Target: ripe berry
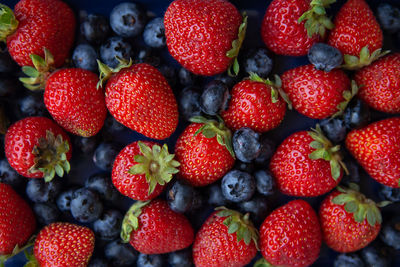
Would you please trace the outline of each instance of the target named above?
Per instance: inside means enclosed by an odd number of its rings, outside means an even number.
[[[260,49],[253,49],[248,52],[245,57],[244,64],[243,63],[245,73],[248,73],[253,72],[257,74],[262,78],[267,78],[270,73],[272,69],[273,63],[272,59],[270,58],[268,54],[268,50],[267,50],[263,48],[258,48]]]
[[[103,205],[98,195],[90,190],[85,188],[81,188],[73,192],[70,205],[71,207],[71,213],[74,218],[78,221],[84,223],[88,223],[97,220],[100,216],[103,210]]]
[[[335,260],[333,266],[336,267],[364,267],[364,265],[362,261],[358,255],[356,254],[340,254]]]
[[[176,181],[172,186],[170,190],[167,193],[167,201],[171,209],[176,212],[183,213],[191,209],[194,198],[194,188],[191,186],[180,181]]]
[[[378,6],[377,11],[377,17],[383,30],[385,30],[391,33],[395,32],[400,31],[400,9],[388,3],[382,3]]]
[[[184,88],[180,94],[178,105],[179,105],[180,115],[182,115],[185,120],[188,120],[193,117],[202,115],[201,114],[200,101],[200,96],[199,89],[193,86],[189,86]]]
[[[160,48],[165,47],[166,43],[165,33],[165,29],[162,17],[157,17],[152,20],[148,23],[144,29],[143,35],[143,39],[146,44],[147,45],[154,48]]]
[[[254,173],[254,175],[256,182],[256,186],[257,192],[265,196],[269,196],[273,194],[274,192],[275,187],[275,183],[272,175],[270,171],[266,170],[259,170]]]
[[[217,115],[219,112],[227,109],[228,104],[230,97],[229,90],[223,82],[215,80],[206,85],[201,95],[200,100],[200,105],[201,109],[205,114],[212,115]]]
[[[110,32],[110,28],[109,26],[108,19],[101,15],[95,14],[89,14],[86,19],[82,22],[80,30],[83,35],[86,39],[88,41],[91,43],[95,44],[99,44],[106,40]]]
[[[261,145],[259,139],[260,139],[260,135],[249,128],[245,127],[235,131],[232,140],[233,148],[236,156],[240,161],[244,162],[249,163],[253,160],[258,157],[261,151]]]
[[[139,254],[137,262],[137,267],[162,267],[164,263],[164,261],[162,255],[158,254],[153,254],[149,255],[140,253],[142,254]]]
[[[132,57],[133,53],[133,49],[130,43],[124,40],[123,38],[115,36],[108,39],[100,47],[100,57],[102,62],[108,66],[112,68],[118,67],[117,66],[119,62],[116,58],[117,57],[118,57],[122,59],[128,60]]]
[[[110,14],[110,25],[113,31],[118,35],[124,37],[133,37],[137,36],[142,32],[145,25],[147,19],[146,12],[140,7],[134,3],[125,2],[121,3],[114,7]]]
[[[222,190],[222,194],[223,194],[225,198],[233,202],[239,202],[249,200],[253,195],[255,191],[256,185],[254,177],[247,173],[236,170],[234,170],[227,173],[222,179],[221,186]]]
[[[33,206],[33,210],[35,214],[36,218],[39,223],[43,225],[47,225],[58,221],[60,217],[60,211],[58,210],[56,205],[52,203],[35,203]]]
[[[93,160],[96,166],[102,170],[107,171],[111,171],[113,162],[115,158],[118,154],[119,150],[116,145],[115,145],[111,143],[101,143],[96,149],[93,156]]]
[[[108,244],[107,244],[104,250],[105,256],[108,260],[110,262],[111,266],[121,267],[126,266],[130,266],[134,265],[137,259],[137,255],[138,253],[134,250],[130,244],[123,243],[118,239]]]
[[[171,266],[172,267],[191,267],[193,266],[192,261],[192,255],[191,250],[187,249],[186,249],[178,251],[174,252],[173,252],[168,255],[168,262]]]
[[[30,179],[27,184],[26,191],[26,193],[29,199],[34,202],[42,203],[46,202],[53,201],[55,198],[60,192],[62,187],[62,183],[60,179],[55,178],[49,182],[45,182],[44,179]]]
[[[93,224],[93,230],[97,237],[102,240],[111,240],[117,239],[121,230],[121,227],[123,216],[118,210],[106,210]]]
[[[73,62],[75,66],[75,67],[85,69],[93,72],[97,72],[98,68],[96,59],[98,58],[97,53],[93,47],[87,44],[81,44],[77,46],[76,46],[73,52],[72,57]]]
[[[321,70],[328,72],[340,66],[343,60],[342,53],[336,48],[324,43],[316,43],[308,50],[308,58],[310,62],[314,65],[316,69]]]

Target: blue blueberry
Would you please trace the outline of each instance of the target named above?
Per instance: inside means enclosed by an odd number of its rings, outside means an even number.
[[[130,43],[124,40],[123,38],[119,37],[112,37],[108,39],[107,39],[105,43],[103,43],[100,47],[100,57],[102,62],[112,68],[116,68],[119,63],[119,61],[115,58],[118,57],[122,59],[128,60],[132,57],[133,53],[133,49]]]
[[[199,90],[197,87],[189,86],[190,87],[186,87],[181,91],[178,104],[179,104],[180,115],[182,115],[185,120],[189,120],[191,118],[195,116],[199,116],[203,113],[201,113],[200,104],[200,95]]]
[[[265,196],[270,196],[274,194],[274,192],[275,184],[274,179],[270,171],[266,170],[259,170],[254,173],[254,175],[256,182],[256,186],[257,192]]]
[[[215,207],[224,206],[228,205],[230,201],[227,200],[222,193],[221,185],[219,183],[215,183],[211,185],[207,188],[208,197],[207,201],[209,205]]]
[[[249,173],[253,173],[253,172],[255,168],[255,164],[252,162],[248,163],[240,161],[241,160],[236,160],[234,168],[235,169]]]
[[[263,48],[258,48],[260,49],[253,49],[251,50],[246,54],[243,66],[244,66],[244,71],[247,73],[253,72],[258,74],[259,76],[263,78],[267,78],[271,71],[272,70],[273,62],[269,55],[267,50]]]
[[[367,247],[361,250],[361,255],[365,262],[367,267],[389,267],[389,263],[387,259],[374,247],[370,246]]]
[[[183,67],[181,67],[178,73],[180,84],[184,86],[189,86],[194,85],[197,81],[199,77],[196,75],[192,73]]]
[[[26,96],[19,100],[19,106],[18,104],[20,115],[21,113],[21,118],[29,117],[34,116],[47,116],[48,114],[46,107],[43,100],[43,95],[41,94],[30,94]]]
[[[129,243],[123,243],[118,239],[108,244],[107,244],[104,251],[106,259],[110,262],[111,266],[116,267],[124,267],[133,266],[135,263],[137,259],[137,253]]]
[[[256,183],[254,177],[247,173],[237,170],[232,170],[225,175],[222,179],[221,185],[222,191],[223,196],[228,200],[235,202],[240,202],[249,200],[255,192],[256,188]]]
[[[9,53],[7,49],[0,49],[0,73],[10,73],[15,72],[19,70],[19,66],[18,65],[12,58]]]
[[[381,240],[387,245],[394,248],[395,249],[400,250],[400,222],[397,222],[399,223],[393,225],[391,224],[387,224],[383,226],[380,235]]]
[[[119,4],[113,8],[110,14],[110,25],[113,31],[118,35],[124,37],[133,37],[138,36],[142,32],[147,20],[146,12],[139,6],[137,4],[128,2],[124,2]]]
[[[204,203],[204,199],[203,195],[199,189],[194,188],[193,195],[193,199],[191,205],[191,211],[194,211],[202,207],[203,207]]]
[[[77,46],[76,46],[73,52],[72,56],[72,60],[75,66],[75,67],[88,70],[93,72],[97,72],[98,71],[97,58],[98,58],[97,53],[93,47],[91,45],[87,44],[81,44]]]
[[[106,260],[102,258],[92,258],[89,263],[88,266],[89,267],[110,267],[110,266],[107,261],[108,260]]]
[[[379,195],[382,199],[394,202],[400,202],[400,188],[396,188],[390,187],[383,185],[382,184],[379,193]]]
[[[154,254],[150,255],[140,253],[137,260],[137,267],[162,267],[164,263],[164,259],[163,259],[162,255]]]
[[[256,225],[260,225],[264,220],[267,216],[269,211],[269,208],[267,204],[268,202],[267,198],[262,196],[256,196],[251,199],[247,201],[242,202],[238,204],[240,211],[244,214],[249,213],[251,221]]]
[[[123,218],[123,216],[119,211],[115,210],[106,210],[93,224],[93,228],[94,232],[99,239],[104,240],[111,240],[117,239],[121,231],[121,226]]]
[[[106,173],[98,173],[91,175],[85,182],[85,187],[97,193],[106,203],[109,202],[115,202],[119,199],[120,194],[113,184],[110,175]]]
[[[72,197],[70,204],[72,216],[79,222],[84,223],[88,223],[93,222],[99,218],[102,213],[103,209],[103,205],[98,194],[86,188],[81,188],[73,192]]]
[[[176,212],[183,213],[191,209],[194,196],[194,191],[193,187],[181,181],[177,180],[168,191],[167,194],[167,201],[171,209],[175,211]]]
[[[333,267],[364,267],[364,265],[360,257],[355,254],[339,254],[337,258],[335,259]]]
[[[6,159],[2,159],[1,161],[0,159],[0,182],[8,184],[15,188],[20,186],[21,185],[22,185],[25,180],[26,179],[21,176],[11,167]]]
[[[353,99],[345,110],[343,116],[344,121],[345,125],[348,129],[352,129],[362,127],[367,124],[370,120],[370,110],[368,106],[361,100],[357,98],[356,98],[354,99]]]
[[[236,156],[240,161],[244,162],[249,163],[256,158],[261,153],[260,135],[249,128],[245,127],[234,132],[232,140],[233,149]]]
[[[39,203],[50,202],[54,200],[55,200],[56,196],[61,192],[62,186],[61,180],[57,177],[55,177],[52,181],[48,182],[45,182],[44,179],[29,179],[29,180],[26,187],[26,193],[28,197],[31,201]]]
[[[60,215],[61,215],[59,210],[58,210],[56,205],[52,203],[34,203],[33,208],[34,213],[37,220],[41,225],[46,225],[59,221]]]
[[[20,85],[19,81],[14,78],[10,77],[5,78],[1,77],[0,82],[0,97],[10,97],[15,96],[19,89]]]
[[[168,263],[169,263],[171,267],[191,267],[193,266],[192,259],[192,254],[190,249],[185,249],[183,250],[178,251],[170,253],[169,252],[168,259]]]
[[[309,49],[308,54],[308,58],[310,62],[314,65],[316,69],[321,70],[328,72],[338,67],[342,64],[343,57],[340,51],[336,48],[324,43],[316,43]]]
[[[214,80],[206,85],[201,95],[200,100],[200,107],[202,111],[206,114],[211,115],[216,115],[220,112],[227,109],[229,104],[230,96],[228,87],[222,82],[218,80]]]
[[[71,188],[67,190],[62,192],[63,193],[59,194],[56,200],[56,203],[59,210],[63,212],[70,212],[71,210],[71,204],[72,196],[75,190],[77,190],[77,188]]]
[[[159,70],[166,79],[168,83],[171,87],[173,87],[175,86],[177,81],[176,72],[175,68],[169,65],[163,64],[158,67]]]
[[[80,152],[81,152],[86,155],[92,155],[98,145],[99,141],[98,135],[91,137],[74,136],[74,148],[78,148]]]
[[[102,170],[107,171],[111,171],[112,167],[112,165],[115,159],[119,152],[119,148],[115,145],[112,143],[101,143],[96,149],[93,156],[93,160],[95,165]]]
[[[148,23],[144,29],[143,36],[144,42],[149,46],[155,48],[161,48],[166,46],[165,28],[164,26],[163,19],[162,17],[158,17],[153,19]]]
[[[86,19],[82,22],[81,27],[80,29],[82,34],[88,42],[92,43],[93,44],[99,44],[105,41],[108,36],[110,32],[110,28],[109,26],[108,19],[105,17],[101,15],[95,14],[89,14]]]
[[[159,67],[161,64],[161,58],[154,50],[149,47],[144,47],[146,48],[143,48],[138,51],[136,59],[135,58],[136,63],[146,63],[155,67]]]
[[[343,178],[341,182],[345,184],[354,183],[359,183],[360,181],[360,167],[359,165],[352,157],[346,156],[344,160],[346,166],[349,172],[349,174],[344,173],[344,174]]]
[[[341,118],[328,118],[330,119],[325,119],[320,122],[320,125],[327,138],[333,143],[336,144],[342,142],[345,138],[347,133],[347,129],[344,122]]]
[[[391,5],[392,4],[386,3],[382,3],[378,6],[377,11],[377,17],[379,21],[382,28],[383,29],[391,33],[398,32],[400,29],[400,9]]]
[[[255,158],[254,162],[258,165],[263,166],[265,166],[270,159],[273,155],[276,149],[276,145],[275,142],[274,142],[265,135],[263,135],[260,137],[260,141],[261,147],[259,155]]]
[[[215,80],[218,80],[224,83],[229,89],[231,88],[240,81],[239,76],[231,76],[227,74],[221,74],[217,76],[216,76]]]

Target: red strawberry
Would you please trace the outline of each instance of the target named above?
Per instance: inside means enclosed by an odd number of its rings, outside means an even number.
[[[143,201],[152,199],[158,196],[163,190],[165,186],[172,178],[173,174],[177,173],[178,169],[179,163],[173,159],[174,155],[169,154],[167,145],[165,144],[162,148],[154,142],[142,141],[136,141],[125,147],[118,155],[113,163],[112,180],[115,186],[122,194],[134,199]]]
[[[336,69],[329,72],[325,72],[321,70],[317,70],[313,65],[309,64],[292,69],[287,71],[281,76],[282,80],[282,89],[286,92],[294,107],[298,112],[308,117],[316,119],[321,119],[329,117],[339,111],[338,105],[346,100],[343,94],[350,89],[350,80],[342,70]]]
[[[359,163],[373,179],[387,186],[398,188],[400,187],[400,117],[393,117],[373,123],[363,128],[354,130],[349,133],[346,138],[346,147]]]
[[[276,54],[294,56],[299,56],[306,55],[310,47],[324,37],[326,28],[330,29],[334,26],[329,19],[325,17],[325,9],[329,4],[322,1],[298,0],[273,0],[268,7],[263,19],[261,31],[262,38],[267,47]],[[316,11],[318,9],[318,15]]]
[[[0,39],[7,41],[8,50],[13,59],[21,66],[29,65],[33,66],[30,56],[33,53],[44,57],[43,48],[49,49],[54,56],[56,67],[62,66],[69,54],[69,51],[74,41],[75,29],[75,17],[70,7],[64,2],[57,0],[21,0],[16,5],[14,9],[14,15],[8,7],[1,5],[2,12],[1,17],[1,24],[2,30],[0,34]]]
[[[5,137],[5,153],[10,166],[14,168],[20,175],[31,178],[40,178],[44,177],[45,181],[49,181],[56,175],[63,176],[64,172],[69,172],[70,168],[68,161],[71,157],[71,144],[70,139],[66,133],[55,123],[49,119],[44,117],[29,117],[16,122],[9,127]]]
[[[221,114],[227,126],[233,130],[237,130],[243,127],[247,127],[259,132],[265,132],[277,127],[283,119],[286,111],[285,100],[278,95],[283,93],[280,89],[280,80],[278,76],[277,77],[276,85],[269,80],[265,80],[261,78],[256,74],[252,73],[249,79],[244,80],[234,86],[231,92],[231,98],[228,109]]]
[[[196,74],[210,76],[225,72],[234,60],[234,70],[237,75],[238,70],[238,66],[236,58],[239,52],[240,47],[244,39],[247,25],[247,17],[243,20],[239,12],[234,5],[227,1],[223,0],[175,0],[170,5],[165,13],[164,20],[166,40],[169,52],[183,67]]]
[[[56,222],[58,223],[53,223],[43,228],[39,233],[36,239],[34,247],[34,255],[40,267],[62,267],[67,266],[82,267],[87,266],[94,249],[95,239],[93,232],[89,228],[65,222]]]
[[[322,195],[331,190],[340,182],[343,174],[342,167],[344,167],[339,152],[340,146],[333,146],[331,142],[324,136],[318,124],[316,128],[311,131],[302,131],[294,133],[285,139],[278,147],[270,162],[270,167],[278,187],[281,192],[288,195],[309,197]]]
[[[165,200],[157,199],[156,200],[143,202],[137,201],[129,210],[125,216],[122,227],[121,237],[123,241],[128,242],[138,251],[145,254],[161,254],[183,249],[191,245],[194,238],[194,232],[192,227],[186,217],[182,214],[172,211]]]
[[[370,106],[377,110],[389,113],[400,113],[400,53],[396,53],[387,56],[376,61],[371,65],[363,68],[356,73],[355,78],[356,82],[360,85],[362,85],[359,90],[358,96]]]
[[[212,183],[223,177],[233,166],[235,161],[231,141],[231,132],[223,123],[212,120],[208,120],[202,117],[195,117],[191,119],[193,123],[188,126],[177,140],[175,147],[176,160],[181,164],[179,168],[179,176],[194,186],[204,186]]]
[[[256,256],[258,245],[258,234],[252,223],[249,219],[249,214],[243,215],[236,211],[218,207],[217,211],[210,215],[197,233],[193,246],[193,260],[196,267],[219,267],[223,266],[236,267],[242,267],[249,263]]]
[[[319,255],[322,238],[321,231],[317,215],[310,205],[303,200],[294,200],[275,210],[265,219],[260,228],[260,239],[261,253],[267,262],[275,266],[299,267],[308,266],[315,262]]]
[[[350,189],[339,188],[326,197],[322,203],[320,209],[320,219],[324,241],[328,246],[336,251],[343,253],[351,252],[359,250],[366,246],[376,238],[380,230],[382,219],[378,206],[372,200],[368,199],[362,194],[358,192],[358,185],[352,184]]]

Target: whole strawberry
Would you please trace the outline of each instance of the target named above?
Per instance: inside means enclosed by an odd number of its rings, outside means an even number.
[[[371,124],[363,128],[354,130],[347,135],[345,143],[348,150],[373,179],[387,186],[398,188],[400,187],[400,117],[392,117]]]
[[[175,152],[176,160],[181,164],[179,168],[179,177],[185,180],[194,186],[204,186],[212,183],[223,177],[233,166],[235,161],[231,140],[231,131],[226,127],[222,121],[218,122],[214,120],[208,120],[202,117],[195,117],[190,120],[194,123],[191,123],[178,138],[175,147]]]
[[[356,251],[366,246],[376,238],[380,230],[382,218],[377,204],[360,193],[357,185],[351,183],[351,188],[347,189],[339,187],[324,199],[320,208],[320,219],[323,235],[323,239],[328,246],[338,252],[345,253]]]
[[[146,254],[160,254],[167,253],[183,249],[191,245],[194,238],[194,232],[192,226],[184,215],[173,211],[169,207],[166,201],[159,199],[144,202],[138,201],[132,205],[126,214],[122,224],[121,237],[124,242],[129,242],[138,252]]]
[[[113,163],[112,180],[115,186],[122,194],[134,199],[143,201],[152,199],[158,196],[163,190],[166,184],[172,179],[173,175],[178,172],[179,163],[172,158],[175,156],[168,153],[168,148],[166,144],[161,147],[156,142],[142,141],[135,141],[123,149],[118,155]]]
[[[317,215],[310,205],[303,200],[294,200],[274,210],[263,222],[260,229],[260,244],[261,254],[268,263],[276,266],[299,267],[309,266],[315,262],[319,255],[322,240],[320,227]]]
[[[43,48],[49,49],[54,56],[56,68],[63,65],[69,54],[69,51],[74,41],[75,29],[75,17],[73,12],[67,4],[59,0],[20,0],[16,5],[14,9],[14,15],[11,9],[4,5],[0,5],[1,15],[1,24],[0,39],[7,42],[7,47],[10,54],[15,61],[21,66],[34,66],[29,55],[34,54],[44,57]]]
[[[256,256],[258,245],[258,233],[249,219],[249,214],[243,215],[236,211],[223,208],[217,208],[217,211],[211,214],[198,231],[193,246],[193,260],[196,267],[218,267],[222,266],[237,267],[242,267],[249,263]]]
[[[20,175],[31,178],[40,178],[44,177],[45,181],[50,181],[56,175],[63,176],[64,172],[68,173],[70,169],[70,165],[68,161],[71,157],[71,143],[68,136],[58,125],[48,118],[42,117],[29,117],[16,122],[8,128],[5,138],[5,154],[11,167],[15,169]]]
[[[343,171],[344,165],[339,154],[340,146],[333,146],[331,142],[324,136],[318,124],[317,127],[311,131],[302,131],[294,133],[285,139],[279,146],[272,157],[270,163],[270,168],[276,182],[277,186],[282,193],[293,196],[298,196],[309,197],[318,196],[326,193],[333,189],[340,181],[343,175]]]
[[[241,45],[244,39],[247,25],[247,18],[243,19],[239,12],[234,5],[225,0],[175,0],[169,6],[164,16],[165,33],[167,46],[170,53],[183,67],[196,74],[210,76],[225,72],[233,63],[233,70],[237,74],[239,70],[238,64],[236,59]]]

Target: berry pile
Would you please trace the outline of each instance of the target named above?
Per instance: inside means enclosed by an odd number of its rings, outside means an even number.
[[[262,4],[257,1],[200,0],[140,1],[86,7],[86,3],[73,0],[19,0],[0,5],[0,37],[4,42],[0,56],[0,140],[2,148],[0,155],[0,266],[17,267],[29,261],[30,266],[196,267],[287,266],[400,266],[400,136],[400,31],[400,6],[393,1],[361,0],[274,0]]]

